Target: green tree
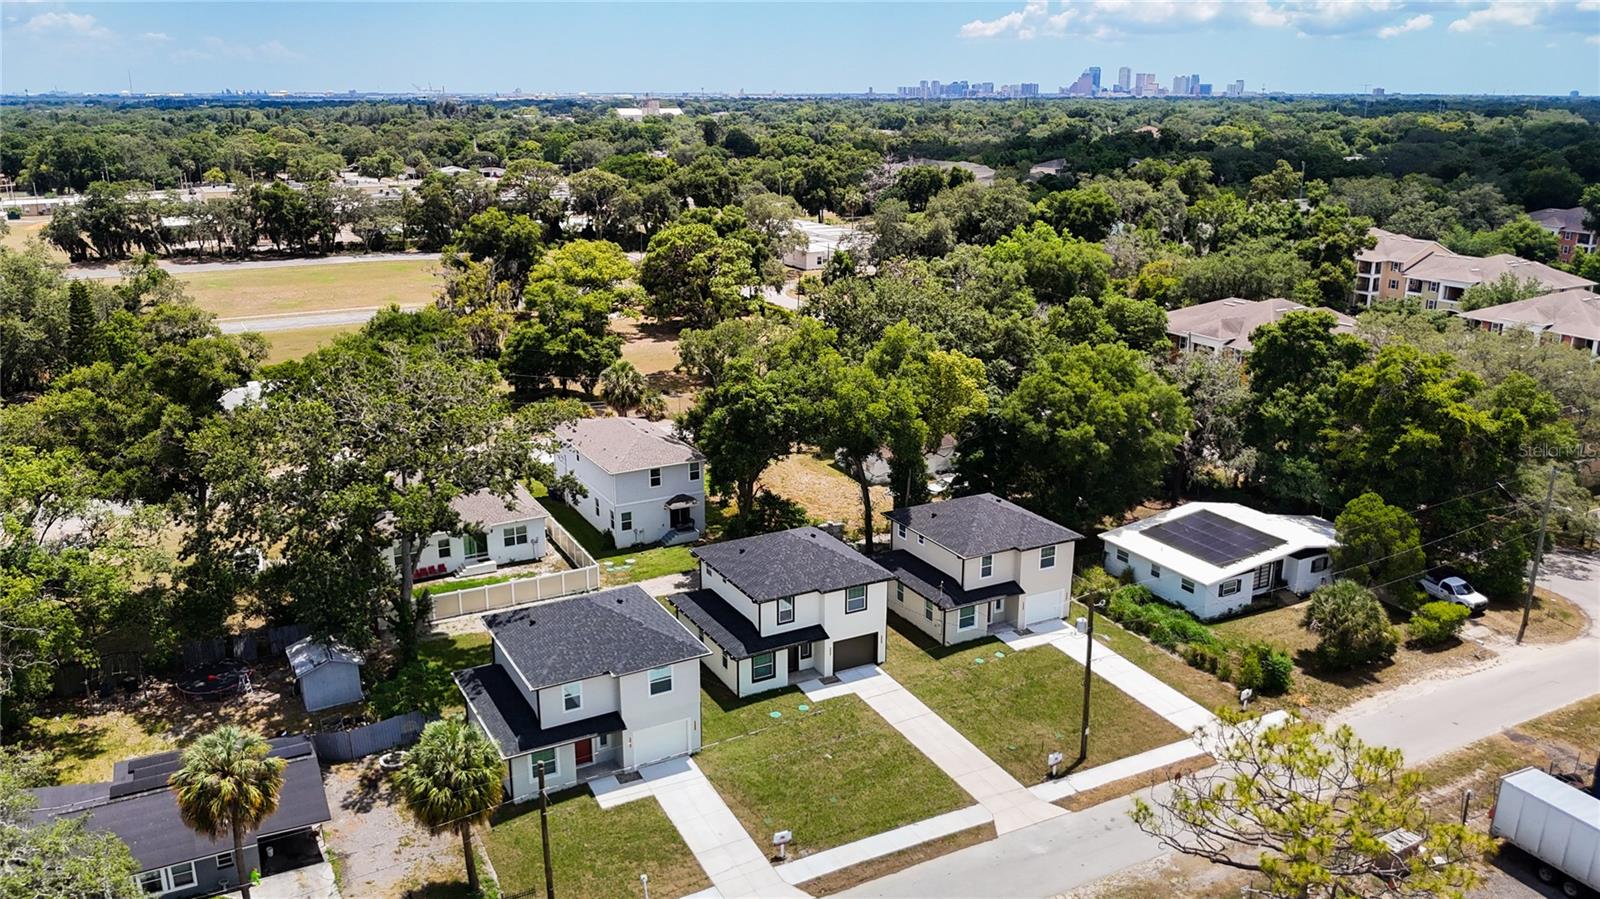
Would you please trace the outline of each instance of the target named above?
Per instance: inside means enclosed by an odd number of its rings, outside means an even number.
[[[1084,188],[1060,191],[1049,194],[1035,204],[1034,211],[1036,216],[1063,234],[1072,236],[1082,240],[1097,243],[1104,240],[1118,220],[1119,209],[1116,203],[1103,187],[1092,185]]]
[[[869,365],[847,365],[835,372],[822,408],[822,426],[819,446],[834,453],[845,471],[857,484],[862,505],[865,546],[872,552],[874,525],[871,492],[872,482],[866,466],[886,445],[898,456],[905,453],[920,457],[919,449],[928,441],[928,427],[917,414],[917,399],[905,380],[881,378]]]
[[[1503,225],[1494,232],[1495,240],[1505,251],[1517,256],[1539,262],[1554,262],[1559,255],[1560,241],[1558,235],[1523,215]]]
[[[1182,393],[1190,411],[1192,424],[1178,447],[1179,491],[1183,496],[1197,483],[1227,488],[1236,486],[1253,476],[1259,453],[1245,441],[1245,423],[1250,395],[1242,364],[1224,353],[1190,353],[1182,354],[1164,369],[1167,377]]]
[[[683,415],[682,425],[707,458],[707,476],[713,489],[736,500],[740,520],[747,531],[756,533],[753,516],[757,514],[757,481],[769,465],[793,451],[807,417],[805,409],[794,394],[792,383],[782,373],[762,372],[751,358],[739,358],[732,361],[714,387],[702,393],[695,406]]]
[[[620,412],[624,414],[639,407],[649,390],[648,382],[642,373],[628,361],[619,359],[604,370],[599,377],[600,390],[609,404]]]
[[[1460,300],[1462,311],[1471,311],[1540,296],[1552,291],[1535,278],[1520,279],[1508,272],[1493,281],[1477,283],[1464,291]]]
[[[1344,670],[1390,659],[1396,649],[1397,636],[1382,605],[1372,591],[1354,581],[1336,580],[1314,591],[1303,616],[1303,625],[1319,635],[1314,653],[1319,665],[1330,671]]]
[[[753,304],[753,293],[761,278],[752,263],[753,248],[741,240],[719,237],[715,229],[706,224],[686,224],[665,228],[651,238],[640,268],[640,283],[650,295],[649,312],[658,319],[680,318],[696,326],[710,326],[724,319],[739,316]]]
[[[1416,610],[1405,627],[1408,642],[1421,646],[1437,646],[1455,640],[1470,614],[1470,609],[1457,603],[1444,601],[1427,602]]]
[[[1110,257],[1096,245],[1071,237],[1064,237],[1044,222],[1035,222],[1029,229],[1020,227],[988,248],[985,255],[990,264],[1000,267],[1013,267],[1020,272],[1022,280],[1041,302],[1062,302],[1071,297],[1081,295],[1097,298],[1104,293],[1109,283]]]
[[[433,829],[453,827],[461,837],[470,893],[474,895],[481,893],[475,851],[472,842],[472,825],[488,822],[491,812],[502,802],[504,765],[497,748],[472,725],[460,719],[450,718],[429,723],[416,743],[408,752],[405,764],[394,775],[395,785],[405,808],[420,824]]]
[[[1462,825],[1430,817],[1419,774],[1407,770],[1399,750],[1363,744],[1346,725],[1328,733],[1322,725],[1294,717],[1265,728],[1255,719],[1227,710],[1216,728],[1213,753],[1219,764],[1211,772],[1173,780],[1170,791],[1136,799],[1130,815],[1139,828],[1169,849],[1256,874],[1258,891],[1268,896],[1325,899],[1348,896],[1403,897],[1461,896],[1480,881],[1475,864],[1493,841]],[[1416,851],[1398,859],[1380,839],[1396,829],[1416,833],[1423,841]]]
[[[901,169],[896,175],[889,194],[904,199],[912,212],[922,212],[933,197],[948,186],[942,168],[932,165],[912,165]]]
[[[1377,493],[1367,492],[1351,500],[1335,520],[1337,542],[1332,553],[1333,563],[1342,575],[1360,584],[1383,591],[1403,604],[1408,604],[1415,593],[1413,582],[1426,568],[1420,530],[1415,519],[1404,508],[1388,505]]]
[[[184,823],[199,834],[213,839],[230,834],[235,858],[241,877],[239,886],[243,899],[251,897],[251,877],[243,869],[245,833],[256,830],[277,808],[286,761],[269,755],[271,747],[261,736],[232,725],[224,725],[204,735],[183,750],[178,769],[169,778]]]
[[[948,435],[956,434],[966,421],[988,409],[984,363],[959,352],[940,349],[932,337],[904,321],[891,326],[866,356],[865,365],[886,384],[909,389],[915,416],[897,421],[899,428],[884,441],[890,451],[889,484],[896,508],[928,500],[925,454],[934,451]]]

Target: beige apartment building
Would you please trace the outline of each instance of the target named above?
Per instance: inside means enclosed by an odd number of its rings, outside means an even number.
[[[1408,298],[1418,300],[1428,309],[1458,310],[1462,296],[1469,287],[1510,275],[1521,280],[1532,279],[1554,291],[1595,286],[1594,282],[1540,263],[1507,254],[1479,257],[1455,254],[1439,243],[1373,228],[1370,233],[1378,240],[1373,247],[1360,252],[1357,257],[1358,268],[1354,290],[1355,304],[1365,307],[1381,300]]]

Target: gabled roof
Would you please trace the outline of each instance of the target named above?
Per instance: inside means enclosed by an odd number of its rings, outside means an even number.
[[[1493,282],[1508,274],[1520,280],[1534,280],[1555,290],[1594,286],[1594,282],[1541,263],[1506,254],[1498,254],[1486,257],[1461,256],[1453,254],[1433,254],[1409,267],[1404,272],[1407,277],[1433,281],[1448,281],[1470,284]]]
[[[1181,505],[1145,519],[1103,532],[1100,539],[1108,546],[1121,548],[1202,584],[1210,584],[1248,572],[1268,562],[1309,549],[1330,549],[1337,543],[1333,523],[1319,517],[1266,513],[1236,503],[1194,502]],[[1257,542],[1266,548],[1243,557],[1224,554],[1228,561],[1213,564],[1174,545],[1146,532],[1156,529],[1158,534],[1173,523],[1196,514],[1238,525],[1267,539]]]
[[[513,522],[543,520],[548,516],[545,510],[522,484],[518,483],[513,489],[510,498],[503,498],[487,489],[460,496],[451,501],[450,505],[464,523],[486,528]]]
[[[1261,326],[1278,321],[1289,312],[1304,310],[1310,308],[1286,299],[1278,298],[1255,301],[1239,298],[1227,298],[1169,311],[1167,317],[1167,330],[1169,334],[1184,336],[1194,335],[1216,341],[1222,346],[1244,353],[1251,348],[1250,335]],[[1334,310],[1327,309],[1336,318],[1335,333],[1349,333],[1355,331],[1355,319]]]
[[[128,845],[141,871],[217,855],[232,850],[230,834],[214,839],[198,834],[182,822],[174,793],[167,787],[167,779],[181,765],[179,752],[169,752],[117,762],[113,781],[100,784],[42,788],[32,791],[40,805],[32,813],[36,822],[88,814],[86,825],[92,831],[113,833]],[[315,750],[308,735],[272,739],[270,755],[287,760],[277,808],[260,829],[245,836],[244,846],[253,846],[259,834],[270,835],[326,822],[331,819]]]
[[[1461,313],[1461,317],[1472,321],[1515,326],[1585,339],[1600,340],[1600,294],[1582,290],[1570,290],[1556,292],[1518,301]]]
[[[974,558],[1009,550],[1025,550],[1081,539],[1082,535],[993,494],[982,493],[890,511],[886,517],[919,533],[963,558]]]
[[[358,653],[342,644],[316,641],[312,638],[308,637],[289,645],[286,649],[287,656],[296,678],[303,678],[318,668],[331,663],[341,663],[359,665],[364,665],[364,658]]]
[[[696,461],[705,458],[692,446],[645,419],[618,417],[584,418],[558,427],[555,435],[582,456],[609,474],[617,474]]]
[[[506,659],[532,690],[602,675],[618,676],[705,656],[708,651],[680,622],[637,584],[537,604],[486,616],[483,620]]]
[[[1013,580],[990,584],[970,590],[963,588],[959,579],[948,575],[906,550],[894,550],[874,556],[899,582],[940,608],[947,610],[1000,598],[1023,595],[1023,588]]]
[[[1357,260],[1368,261],[1393,261],[1400,262],[1403,268],[1433,253],[1453,254],[1446,247],[1434,241],[1412,237],[1378,228],[1371,228],[1368,233],[1377,240],[1373,247],[1361,250],[1357,255]]]
[[[474,718],[484,729],[506,758],[591,736],[624,730],[628,726],[616,711],[544,728],[538,716],[512,680],[512,675],[498,663],[455,672],[453,676],[474,714]]]
[[[757,627],[712,590],[700,589],[668,596],[668,600],[687,618],[733,658],[742,659],[804,643],[827,640],[830,636],[821,625],[812,625],[763,636]]]
[[[1552,231],[1586,232],[1590,230],[1585,225],[1587,210],[1581,206],[1569,208],[1548,208],[1530,212],[1529,217],[1537,223]]]
[[[839,540],[815,527],[805,527],[697,547],[691,552],[752,600],[760,602],[812,592],[829,592],[892,579],[887,571]]]

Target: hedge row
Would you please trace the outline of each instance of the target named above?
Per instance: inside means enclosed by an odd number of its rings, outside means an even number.
[[[1286,652],[1269,643],[1225,640],[1184,610],[1163,603],[1146,588],[1138,585],[1125,585],[1113,590],[1104,613],[1128,630],[1148,637],[1153,643],[1175,652],[1192,666],[1216,675],[1219,679],[1264,695],[1281,695],[1291,689],[1294,664]]]

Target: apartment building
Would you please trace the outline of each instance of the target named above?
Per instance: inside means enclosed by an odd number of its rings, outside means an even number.
[[[1558,260],[1569,263],[1578,252],[1594,252],[1597,247],[1597,236],[1595,231],[1586,227],[1587,210],[1582,206],[1564,209],[1554,208],[1542,209],[1529,213],[1530,218],[1543,227],[1557,235],[1560,241]]]
[[[1508,254],[1480,257],[1456,254],[1437,242],[1419,239],[1375,228],[1369,232],[1377,239],[1376,245],[1357,254],[1358,269],[1353,293],[1356,304],[1366,307],[1379,300],[1414,299],[1428,309],[1458,310],[1462,296],[1468,288],[1510,275],[1520,280],[1534,280],[1554,291],[1593,287],[1594,282],[1543,264]]]

